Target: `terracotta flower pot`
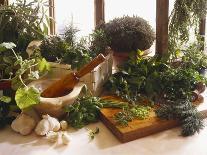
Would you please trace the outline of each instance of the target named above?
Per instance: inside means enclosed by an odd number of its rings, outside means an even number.
[[[129,59],[129,53],[131,52],[121,52],[113,51],[113,68],[116,70],[118,67],[119,66]],[[147,56],[150,52],[151,54],[151,50],[149,49],[148,49],[146,50],[145,50],[143,55],[141,56]]]
[[[11,80],[6,80],[8,81],[0,81],[0,90],[11,89]]]

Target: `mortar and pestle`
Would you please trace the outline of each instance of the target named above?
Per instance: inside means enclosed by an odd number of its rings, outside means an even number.
[[[34,107],[40,115],[44,114],[48,114],[54,117],[60,118],[61,117],[65,114],[63,107],[69,104],[72,104],[78,97],[81,91],[84,84],[79,82],[79,79],[85,75],[90,72],[97,66],[105,60],[105,57],[101,54],[100,54],[89,63],[79,70],[79,71],[68,74],[63,77],[59,79],[50,79],[38,80],[33,82],[29,84],[29,86],[33,86],[41,91],[40,103],[34,106]]]

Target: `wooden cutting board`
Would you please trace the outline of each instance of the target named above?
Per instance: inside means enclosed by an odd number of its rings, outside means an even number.
[[[131,122],[129,122],[128,126],[124,127],[116,124],[113,118],[115,113],[119,112],[120,110],[121,109],[109,108],[103,108],[101,111],[101,118],[102,122],[106,125],[106,127],[110,129],[113,134],[123,143],[127,142],[143,137],[162,131],[173,128],[174,127],[179,126],[179,122],[178,122],[174,120],[162,120],[157,117],[156,116],[153,110],[150,113],[150,117],[144,120],[134,120]],[[203,114],[205,119],[207,116],[207,110],[202,111]]]

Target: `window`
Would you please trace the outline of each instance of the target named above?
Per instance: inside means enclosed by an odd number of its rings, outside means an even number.
[[[78,28],[80,31],[78,34],[78,36],[85,36],[92,32],[92,31],[94,28],[94,0],[55,0],[55,11],[56,27],[57,33],[61,34],[63,31],[66,25],[71,24],[69,23],[73,22],[74,26]]]
[[[134,16],[133,15],[139,16],[143,18],[148,21],[151,26],[155,29],[156,29],[156,0],[145,0],[147,1],[139,0],[105,0],[105,18],[106,22],[115,18],[116,17],[121,17],[124,15]],[[169,7],[170,7],[169,11],[170,13],[173,8],[173,4],[175,0],[169,0],[170,4]]]

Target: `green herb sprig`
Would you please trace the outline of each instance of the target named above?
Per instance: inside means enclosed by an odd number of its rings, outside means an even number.
[[[94,136],[97,135],[100,131],[98,127],[97,126],[95,130],[90,129],[86,129],[88,130],[88,135],[90,139],[91,140],[92,140],[96,137]]]
[[[74,104],[70,105],[69,105],[66,107],[65,108],[66,114],[67,112],[66,120],[72,127],[77,128],[81,128],[90,123],[97,122],[99,119],[99,113],[101,108],[121,108],[127,105],[127,103],[122,103],[104,100],[101,99],[97,97],[94,97],[87,95],[77,99]]]
[[[118,113],[114,115],[114,118],[117,124],[123,126],[128,126],[128,123],[135,119],[143,120],[144,119],[148,118],[151,110],[152,109],[148,106],[140,106],[136,105],[132,106],[133,105],[125,107],[124,107],[121,112],[118,112]]]

